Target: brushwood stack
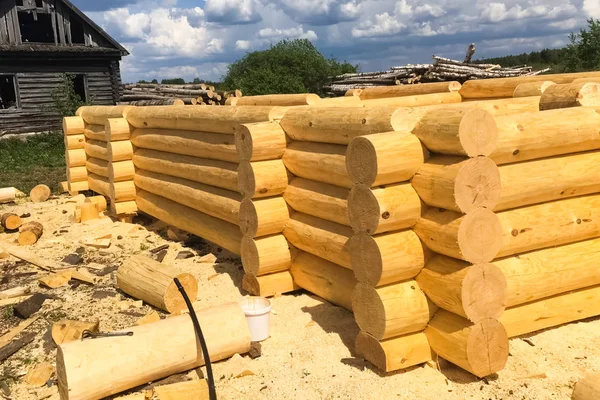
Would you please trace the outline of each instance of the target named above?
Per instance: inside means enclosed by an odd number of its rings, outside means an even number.
[[[178,85],[145,83],[123,85],[123,89],[119,105],[125,105],[146,106],[169,105],[225,105],[226,100],[242,97],[241,90],[229,91],[216,91],[214,87],[204,84],[190,84]]]

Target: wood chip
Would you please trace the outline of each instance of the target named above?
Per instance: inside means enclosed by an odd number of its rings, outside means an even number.
[[[190,381],[177,383],[168,385],[158,386],[154,388],[155,394],[159,400],[202,400],[209,399],[209,390],[206,380],[192,380]]]
[[[253,371],[251,371],[247,365],[247,361],[241,356],[238,354],[234,354],[230,360],[227,363],[224,374],[226,378],[238,378],[251,375],[255,375]]]
[[[116,398],[114,399],[117,400],[144,400],[151,399],[152,397],[152,392],[150,391],[144,391],[146,392],[139,393],[135,393]]]
[[[53,273],[45,276],[38,279],[40,283],[49,288],[54,289],[67,285],[72,276],[72,270],[65,270],[57,273]]]
[[[88,284],[93,285],[97,282],[95,276],[90,273],[86,270],[81,268],[73,271],[71,271],[71,279],[74,279]]]
[[[217,257],[211,253],[209,253],[199,258],[198,261],[200,263],[215,263],[217,259]]]
[[[38,319],[39,315],[34,317],[26,319],[28,320],[23,321],[14,327],[1,337],[0,338],[0,347],[2,347],[9,343],[9,342]]]
[[[94,322],[90,322],[70,320],[64,320],[53,324],[51,334],[52,332],[52,338],[57,345],[81,339],[84,330],[88,330],[92,332],[99,332],[99,321]]]
[[[138,326],[152,323],[157,322],[161,320],[159,314],[154,310],[152,310],[152,311],[142,318],[135,323],[135,326]]]
[[[1,299],[0,302],[0,307],[16,304],[26,300],[30,298],[32,296],[27,295],[26,296],[22,296],[6,299]]]
[[[0,293],[0,299],[8,299],[27,295],[31,292],[30,288],[22,286],[18,286],[20,287],[16,287],[2,291]]]
[[[40,268],[47,271],[54,272],[54,268],[48,264],[48,262],[38,257],[26,249],[20,248],[15,247],[10,245],[3,241],[0,245],[2,245],[8,253],[15,257],[27,262]]]
[[[28,385],[39,387],[45,385],[54,373],[56,368],[51,364],[47,362],[42,363],[38,364],[29,370],[24,378],[25,383],[30,384]]]
[[[97,238],[89,239],[85,239],[83,242],[84,245],[100,249],[106,249],[110,247],[112,242],[112,235],[110,234],[105,236]]]

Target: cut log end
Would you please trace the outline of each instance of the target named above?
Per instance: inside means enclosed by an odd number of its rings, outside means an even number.
[[[29,222],[22,225],[19,230],[18,242],[20,246],[24,246],[31,245],[35,244],[43,234],[43,225],[38,222]]]
[[[466,215],[460,225],[458,232],[458,244],[464,260],[474,263],[490,262],[499,252],[502,245],[502,238],[503,232],[502,225],[497,215],[485,208],[478,208]]]
[[[468,319],[475,322],[487,318],[499,318],[505,310],[507,301],[507,282],[505,277],[499,268],[492,264],[486,263],[471,266],[462,283],[461,301],[466,315]]]
[[[235,141],[236,147],[241,161],[242,160],[248,161],[252,159],[253,151],[253,140],[252,135],[248,127],[242,125],[236,128]]]
[[[386,330],[386,313],[385,306],[382,299],[375,288],[371,286],[359,283],[355,287],[352,298],[352,308],[357,323],[361,330],[368,333],[377,339],[381,339],[385,336]]]
[[[383,274],[383,266],[381,254],[378,246],[374,238],[366,232],[360,232],[354,234],[350,240],[350,246],[352,269],[358,281],[368,284],[374,287],[378,285],[382,278]]]
[[[255,240],[250,236],[247,235],[243,237],[241,244],[241,256],[243,268],[247,275],[257,275],[260,267],[259,251]],[[248,281],[249,279],[248,285],[253,288],[258,287],[258,283],[255,278],[253,281],[249,276]],[[249,293],[254,293],[256,292],[246,289]]]
[[[32,202],[45,202],[50,197],[51,193],[51,189],[46,185],[41,184],[36,186],[31,190],[30,194],[30,198]]]
[[[467,156],[473,157],[480,156],[486,156],[492,153],[497,146],[498,132],[497,126],[494,118],[492,114],[482,109],[476,109],[466,113],[461,120],[458,133],[461,145]]]
[[[6,213],[1,216],[0,221],[0,225],[7,230],[15,230],[19,228],[22,224],[22,220],[21,220],[20,216],[17,215],[12,213]]]
[[[476,157],[463,162],[456,178],[454,192],[456,203],[461,211],[465,213],[471,212],[477,208],[482,207],[493,209],[500,200],[501,190],[500,174],[497,166],[492,160],[486,157]]]
[[[164,295],[164,303],[166,311],[173,313],[183,310],[187,308],[185,301],[174,280],[166,289]],[[177,275],[177,277],[191,301],[195,301],[198,293],[198,285],[196,279],[191,275],[187,273]]]
[[[247,198],[241,202],[239,216],[240,214],[240,228],[243,235],[247,235],[251,237],[256,237],[259,222],[258,219],[258,213],[254,203],[251,199]]]
[[[359,184],[352,189],[348,198],[348,211],[349,219],[355,232],[363,231],[373,235],[378,227],[380,219],[386,217],[381,215],[386,211],[380,209],[380,205],[376,197],[370,188],[363,184]]]
[[[346,166],[348,175],[351,181],[355,183],[361,183],[369,187],[373,185],[377,177],[378,167],[377,152],[372,142],[364,137],[356,137],[349,143],[346,155]]]
[[[471,372],[479,377],[483,377],[499,371],[503,369],[508,359],[508,336],[504,327],[498,320],[491,318],[485,318],[474,325],[467,340],[466,349],[468,361],[471,367]]]

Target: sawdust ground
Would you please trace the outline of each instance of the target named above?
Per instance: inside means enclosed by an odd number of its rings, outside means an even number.
[[[271,337],[262,343],[262,357],[246,361],[255,375],[234,379],[224,377],[230,363],[226,361],[214,364],[218,396],[222,399],[545,399],[569,399],[575,382],[589,370],[600,370],[600,317],[529,335],[527,342],[519,338],[510,341],[510,356],[505,369],[496,375],[480,380],[442,360],[439,364],[441,372],[429,366],[419,366],[387,375],[380,374],[367,363],[353,357],[353,343],[358,330],[351,313],[305,292],[272,298]],[[94,267],[117,266],[130,255],[144,253],[163,244],[170,246],[164,263],[194,275],[199,281],[198,303],[206,307],[239,300],[245,294],[241,287],[243,272],[239,258],[199,240],[189,248],[167,239],[165,225],[140,218],[144,226],[113,222],[109,219],[83,224],[72,224],[68,219],[75,205],[65,203],[65,196],[40,204],[25,203],[0,207],[0,212],[31,213],[29,220],[40,221],[46,229],[42,239],[29,250],[60,267],[63,257],[81,247],[85,247],[84,264]],[[23,383],[23,377],[34,363],[45,361],[55,362],[56,352],[49,330],[53,323],[62,319],[99,320],[102,332],[128,327],[152,309],[149,305],[136,306],[135,301],[116,289],[114,273],[105,276],[94,286],[84,285],[47,289],[39,286],[37,279],[44,273],[30,265],[11,259],[0,261],[0,290],[25,284],[35,291],[55,297],[46,301],[39,313],[40,317],[27,331],[39,332],[36,339],[4,362],[1,367],[0,394],[9,399],[57,399],[56,387],[32,388]],[[81,245],[83,240],[112,233],[112,246],[105,251]],[[10,315],[10,307],[0,310],[0,335],[17,324],[19,319]],[[174,260],[181,249],[193,250],[198,256],[184,260]],[[212,251],[217,257],[216,263],[199,263],[200,256]],[[16,234],[0,233],[0,240],[13,241]]]

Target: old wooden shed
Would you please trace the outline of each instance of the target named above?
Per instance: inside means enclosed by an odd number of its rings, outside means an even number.
[[[60,129],[60,118],[50,110],[53,90],[62,83],[64,74],[68,73],[73,77],[75,90],[82,99],[101,105],[113,105],[119,100],[121,83],[119,61],[129,52],[68,0],[0,0],[0,137],[9,134],[50,131]]]

